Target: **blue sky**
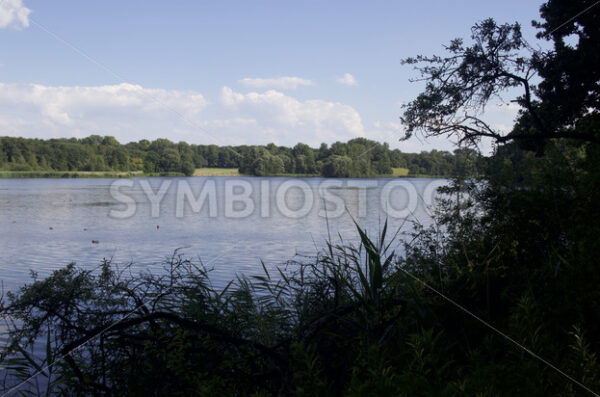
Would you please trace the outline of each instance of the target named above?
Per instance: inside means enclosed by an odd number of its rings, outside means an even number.
[[[468,36],[473,23],[490,16],[501,22],[521,22],[526,36],[534,41],[530,21],[538,17],[538,1],[341,1],[298,2],[278,1],[245,2],[153,1],[62,1],[0,0],[0,135],[36,137],[80,137],[95,133],[113,135],[122,141],[162,137],[194,143],[235,144],[263,144],[274,142],[290,146],[300,141],[315,145],[361,136],[387,142],[406,151],[453,148],[446,139],[401,142],[400,103],[411,100],[423,86],[407,81],[416,74],[410,67],[400,65],[400,59],[414,54],[437,54],[451,38]],[[498,125],[510,126],[515,108],[490,109],[489,118]]]

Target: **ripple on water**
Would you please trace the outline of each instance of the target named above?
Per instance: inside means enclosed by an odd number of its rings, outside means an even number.
[[[271,268],[282,265],[297,254],[312,256],[330,234],[335,241],[339,232],[346,241],[357,241],[352,216],[375,236],[386,215],[379,206],[379,196],[382,186],[390,179],[376,180],[377,186],[367,189],[367,217],[359,217],[357,187],[336,187],[334,194],[342,198],[349,210],[337,218],[327,220],[317,215],[320,207],[316,205],[307,216],[299,219],[285,218],[277,209],[272,195],[277,185],[272,185],[269,217],[256,213],[243,219],[227,219],[222,216],[224,200],[222,196],[225,178],[214,178],[217,188],[218,217],[210,218],[206,210],[193,214],[187,207],[184,218],[175,218],[176,178],[172,178],[172,183],[164,199],[159,218],[150,217],[150,207],[136,179],[132,195],[139,204],[134,216],[127,219],[110,218],[108,212],[121,204],[110,196],[110,179],[0,179],[0,277],[6,290],[17,288],[30,280],[30,270],[35,270],[42,277],[72,262],[90,268],[99,265],[104,257],[116,263],[135,263],[137,268],[159,270],[159,264],[179,248],[181,254],[192,259],[200,258],[212,268],[211,277],[216,284],[224,284],[236,274],[257,274],[261,272],[260,258]],[[302,189],[289,189],[287,195],[292,207],[299,207],[305,193]],[[304,179],[317,197],[320,178]],[[415,179],[411,181],[420,193],[431,179]],[[245,178],[258,193],[263,178]],[[415,215],[423,222],[428,222],[429,216],[420,207]],[[402,220],[390,220],[390,231],[402,225]],[[154,189],[167,178],[150,180]],[[286,178],[272,178],[271,184],[283,183]],[[198,184],[204,179],[195,179],[189,183]]]

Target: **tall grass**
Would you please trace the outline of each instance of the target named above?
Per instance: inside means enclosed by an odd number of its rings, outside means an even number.
[[[0,358],[5,371],[4,391],[23,380],[25,390],[44,395],[214,395],[271,396],[503,395],[517,389],[530,395],[575,395],[571,384],[519,349],[515,349],[460,311],[456,311],[406,272],[458,299],[471,285],[465,284],[464,271],[451,263],[440,264],[443,250],[449,250],[454,242],[434,243],[436,230],[417,229],[403,256],[398,256],[392,249],[395,245],[386,224],[376,239],[357,226],[359,243],[331,242],[314,257],[292,262],[273,270],[263,264],[262,274],[239,276],[220,289],[211,284],[210,271],[201,263],[195,263],[175,254],[158,273],[134,274],[131,266],[119,266],[105,261],[98,272],[70,265],[41,280],[34,277],[33,282],[1,300],[0,310],[10,329],[10,343]],[[572,328],[567,347],[548,345],[550,334],[540,324],[542,320],[534,300],[524,297],[510,312],[505,325],[509,332],[542,354],[552,357],[567,371],[576,371],[591,385],[597,384],[598,359],[581,325]]]

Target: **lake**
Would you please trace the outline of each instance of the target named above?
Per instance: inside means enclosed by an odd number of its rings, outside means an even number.
[[[335,242],[340,234],[347,241],[358,241],[353,218],[372,235],[376,235],[387,218],[390,230],[411,230],[413,220],[426,224],[432,221],[427,207],[432,204],[436,188],[448,182],[442,179],[405,178],[401,179],[357,179],[226,177],[101,179],[0,179],[0,277],[5,291],[12,290],[29,281],[32,270],[43,276],[72,262],[85,267],[97,267],[105,257],[116,263],[134,263],[138,269],[158,270],[162,262],[176,251],[188,258],[201,260],[212,269],[211,276],[216,285],[224,284],[237,274],[256,274],[261,272],[260,260],[270,268],[284,264],[288,260],[314,254],[323,247],[329,234]]]

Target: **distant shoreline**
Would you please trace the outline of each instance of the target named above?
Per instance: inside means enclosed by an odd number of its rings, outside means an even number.
[[[113,178],[158,177],[187,177],[191,178],[196,177],[278,177],[301,178],[318,178],[324,176],[313,174],[278,174],[259,176],[238,173],[240,172],[236,169],[220,168],[205,168],[196,170],[193,175],[187,176],[182,173],[168,172],[170,173],[145,173],[141,171],[104,172],[102,171],[0,171],[0,179],[90,179]],[[432,175],[409,175],[408,172],[404,173],[396,173],[390,174],[360,177],[359,179],[380,178],[448,178],[448,176]]]
[[[421,176],[475,174],[483,173],[487,160],[474,150],[465,148],[457,149],[452,152],[431,150],[418,153],[405,153],[397,149],[391,149],[387,143],[381,143],[364,138],[354,138],[347,142],[323,143],[316,149],[300,142],[293,147],[279,146],[272,143],[265,145],[224,146],[177,143],[165,139],[145,140],[121,144],[112,136],[91,135],[85,138],[64,138],[43,140],[30,138],[0,137],[0,178],[121,178],[155,176],[236,176],[242,175],[296,177],[351,177],[360,178]]]
[[[182,173],[145,173],[142,171],[123,171],[119,172],[111,171],[9,171],[0,171],[0,179],[7,179],[71,179],[123,178],[144,177],[187,177]],[[232,168],[197,168],[190,177],[256,177],[253,175],[241,174],[238,169]],[[408,169],[402,168],[393,168],[393,174],[370,176],[361,177],[366,179],[371,178],[448,178],[447,176],[429,175],[409,175]],[[310,174],[287,174],[282,174],[264,175],[264,177],[276,177],[305,178],[322,177],[322,175]]]
[[[48,179],[58,179],[81,178],[89,179],[98,178],[126,178],[137,177],[160,176],[184,176],[183,173],[148,174],[146,174],[140,171],[125,171],[121,172],[109,171],[103,172],[105,171],[0,171],[0,178],[5,179],[16,179],[20,178],[29,179],[39,178]]]

